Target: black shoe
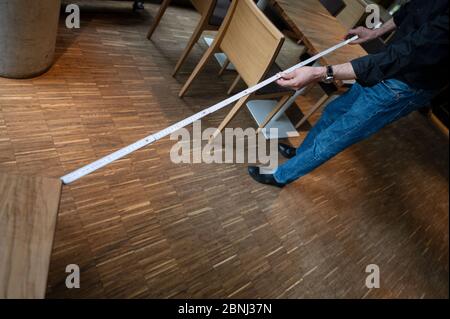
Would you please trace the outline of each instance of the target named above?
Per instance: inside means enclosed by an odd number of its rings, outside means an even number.
[[[283,143],[279,143],[278,148],[279,151],[282,156],[288,159],[290,159],[296,156],[296,148],[295,148]]]
[[[261,174],[260,169],[259,167],[249,166],[248,171],[251,177],[256,181],[263,184],[274,186],[281,188],[282,188],[286,185],[277,182],[274,177],[273,174]]]
[[[133,11],[137,11],[142,10],[144,9],[144,5],[142,1],[135,1],[133,5]]]

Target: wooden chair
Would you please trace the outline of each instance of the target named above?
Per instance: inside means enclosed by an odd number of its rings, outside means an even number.
[[[331,15],[335,17],[340,13],[341,13],[344,8],[346,7],[346,3],[342,0],[319,0],[322,5],[329,11]]]
[[[204,31],[217,31],[220,27],[230,5],[231,0],[190,0],[192,4],[200,14],[201,18],[190,39],[185,49],[175,67],[172,75],[175,76]],[[171,2],[171,0],[164,0],[155,19],[148,32],[147,37],[150,40],[160,22],[164,14]]]
[[[337,19],[348,29],[353,28],[360,20],[365,13],[366,6],[360,1],[350,0],[343,0],[345,4],[345,8],[337,15]]]
[[[320,0],[320,2],[333,16],[338,18],[347,28],[353,27],[363,15],[365,9],[360,2],[352,0]],[[319,85],[324,92],[322,96],[318,101],[296,125],[297,130],[299,128],[310,119],[310,117],[331,101],[336,96],[338,96],[346,92],[347,87],[346,86],[339,88],[332,84],[327,84],[319,83]],[[308,54],[303,54],[300,60],[304,60],[310,57]]]
[[[274,62],[284,42],[284,36],[270,21],[252,0],[234,0],[214,41],[202,58],[178,95],[183,97],[194,80],[214,54],[221,51],[226,54],[238,73],[248,86],[253,86],[270,76],[282,71]],[[220,125],[213,138],[233,119],[241,108],[251,99],[281,99],[274,109],[260,125],[260,129],[265,127],[277,112],[293,94],[293,90],[282,88],[274,83],[253,94],[239,100]]]
[[[319,0],[329,11],[337,10],[335,14],[341,22],[349,28],[357,27],[365,15],[365,8],[364,1],[344,0],[339,0],[335,2],[335,0]],[[344,86],[338,88],[333,85],[319,84],[325,93],[304,117],[297,123],[296,128],[300,128],[313,114],[329,103],[332,99],[345,93],[351,86],[351,82],[344,82]],[[386,42],[382,38],[378,38],[360,45],[370,54],[375,54],[384,49]],[[310,56],[303,56],[300,58],[305,59]],[[337,2],[343,2],[339,5]],[[338,7],[341,7],[340,12]]]

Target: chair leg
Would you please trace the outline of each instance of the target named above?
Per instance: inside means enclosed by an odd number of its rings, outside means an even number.
[[[191,85],[193,81],[198,75],[212,56],[217,52],[217,47],[218,49],[219,45],[217,38],[215,40],[208,49],[205,53],[200,61],[197,65],[185,84],[181,90],[178,97],[182,98],[185,94]]]
[[[239,82],[241,80],[241,76],[238,74],[232,84],[227,93],[229,95],[231,95]]]
[[[299,39],[298,38],[297,43],[299,45],[303,45],[304,41],[304,37],[303,37]]]
[[[248,100],[250,100],[251,96],[247,96],[242,98],[236,103],[232,109],[221,123],[218,128],[215,132],[210,138],[208,143],[210,143],[217,137],[220,132],[222,132],[229,123],[237,114],[242,107],[246,104]]]
[[[263,128],[267,126],[267,125],[280,110],[291,97],[293,95],[285,95],[287,96],[283,96],[276,106],[274,108],[266,117],[262,123],[260,125],[257,132],[260,133]]]
[[[147,36],[147,40],[148,38],[150,40],[153,34],[160,22],[166,10],[170,4],[172,0],[164,0],[162,4],[161,3],[160,8],[156,17],[148,32]]]
[[[201,20],[197,26],[181,56],[176,65],[173,71],[172,76],[175,76],[178,72],[182,65],[185,61],[193,48],[198,41],[203,32],[206,28],[208,24],[208,22],[207,17],[202,16]]]
[[[224,64],[219,72],[219,76],[222,76],[225,71],[230,64],[230,60],[227,58],[224,62]]]
[[[296,126],[296,129],[300,128],[313,114],[317,111],[328,101],[330,97],[329,96],[325,94],[319,100],[312,108],[299,122]]]
[[[302,93],[303,96],[305,96],[309,94],[312,89],[313,89],[316,84],[311,84],[306,87],[304,89]]]

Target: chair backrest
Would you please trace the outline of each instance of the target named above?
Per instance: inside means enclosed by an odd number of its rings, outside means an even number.
[[[343,0],[320,0],[320,2],[330,13],[332,15],[335,17],[347,6]]]
[[[203,15],[206,14],[211,13],[214,8],[215,8],[217,0],[190,0],[192,4],[199,13]]]
[[[222,23],[226,15],[231,4],[231,0],[217,0],[209,22],[211,25],[216,26],[220,26]]]
[[[220,42],[219,47],[227,56],[247,85],[252,86],[261,81],[275,60],[284,41],[284,36],[270,21],[252,0],[233,0],[232,4],[217,37]]]
[[[365,13],[365,9],[366,9],[365,5],[362,4],[362,2],[354,0],[343,0],[346,6],[345,7],[337,16],[337,18],[345,27],[349,29],[355,27],[355,26]]]

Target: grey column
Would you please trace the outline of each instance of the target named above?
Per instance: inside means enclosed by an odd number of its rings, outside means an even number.
[[[11,78],[26,78],[36,76],[48,70],[53,63],[61,0],[0,0],[0,76]]]

